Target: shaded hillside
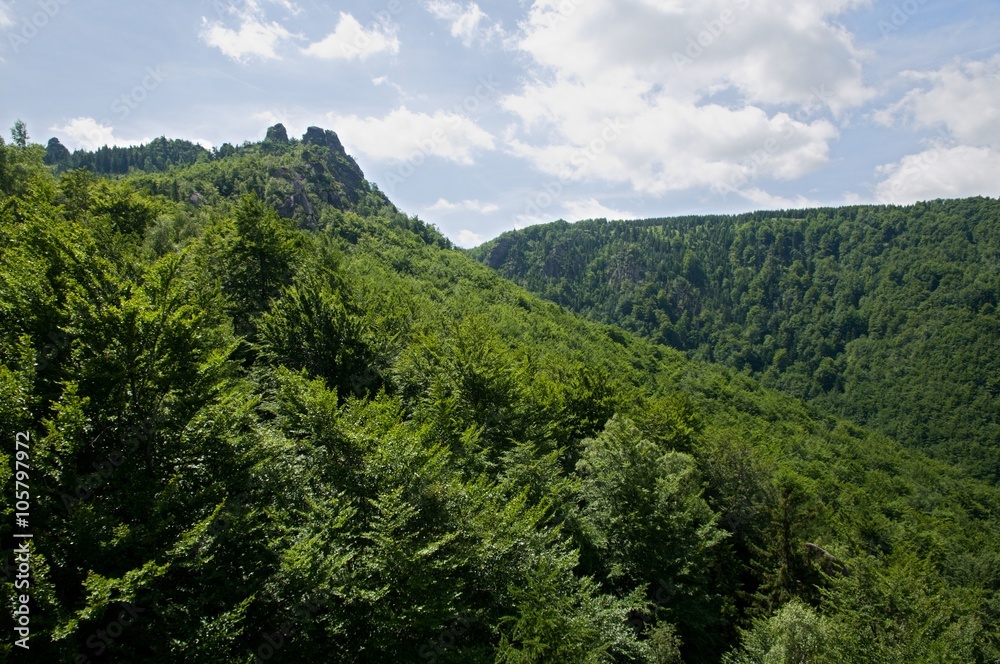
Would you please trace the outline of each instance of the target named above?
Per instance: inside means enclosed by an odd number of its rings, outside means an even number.
[[[594,323],[540,299],[453,249],[433,229],[394,210],[372,185],[354,187],[310,166],[323,150],[265,143],[219,161],[112,180],[73,170],[54,177],[39,146],[0,146],[0,428],[7,433],[0,457],[0,482],[7,497],[16,489],[14,431],[30,433],[32,580],[31,651],[15,653],[16,661],[247,662],[740,662],[994,662],[1000,657],[1000,492],[961,471],[759,384],[732,369],[702,363],[614,327]],[[277,214],[284,196],[268,197],[280,169],[300,174],[318,222]],[[330,203],[316,191],[365,191],[356,204]],[[160,188],[174,181],[197,189],[201,201]],[[2,534],[10,544],[14,503],[3,503]],[[15,595],[13,570],[1,582],[7,597]]]
[[[537,294],[599,321],[617,324],[704,360],[722,363],[758,377],[763,383],[823,406],[996,481],[1000,478],[1000,317],[1000,202],[990,198],[928,202],[909,207],[859,207],[623,222],[557,222],[505,234],[471,252],[474,257]]]

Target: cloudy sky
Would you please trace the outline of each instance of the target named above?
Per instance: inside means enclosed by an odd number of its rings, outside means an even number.
[[[1000,2],[993,0],[537,0],[531,1],[399,0],[323,2],[308,0],[0,0],[0,123],[24,119],[35,142],[55,136],[72,149],[137,143],[161,135],[216,145],[262,139],[267,126],[280,121],[296,136],[312,124],[334,129],[364,170],[403,210],[435,224],[456,242],[469,247],[511,228],[562,218],[637,218],[866,202],[899,202],[973,195],[1000,196]]]

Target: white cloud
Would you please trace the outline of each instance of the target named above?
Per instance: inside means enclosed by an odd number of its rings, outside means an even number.
[[[60,140],[71,150],[80,149],[95,150],[106,145],[111,146],[130,146],[149,142],[150,139],[136,140],[125,140],[115,137],[113,127],[109,125],[105,125],[89,117],[79,117],[71,120],[64,126],[52,126],[51,130],[61,133]]]
[[[794,198],[789,198],[772,194],[759,188],[753,188],[739,192],[745,199],[753,203],[761,209],[775,210],[790,209],[797,209],[821,207],[823,204],[818,201],[799,195]]]
[[[573,222],[589,219],[629,220],[639,218],[635,213],[606,206],[596,199],[592,198],[565,201],[560,204],[561,215],[549,210],[561,192],[560,188],[550,188],[551,193],[548,198],[544,194],[537,197],[520,213],[514,215],[513,224],[515,229],[519,229],[533,225],[552,222],[557,218]]]
[[[283,112],[277,112],[270,110],[256,113],[252,116],[255,120],[260,120],[264,122],[267,127],[274,126],[275,124],[287,122],[287,115]]]
[[[886,126],[904,125],[917,129],[938,128],[943,135],[919,153],[908,155],[895,163],[882,165],[875,171],[883,179],[876,185],[876,196],[879,201],[891,203],[911,203],[918,200],[965,197],[979,195],[1000,196],[1000,102],[1000,54],[988,60],[955,62],[934,71],[903,73],[904,77],[916,84],[902,99],[875,114],[875,120]]]
[[[480,201],[468,199],[460,202],[451,202],[444,198],[439,198],[438,201],[428,208],[429,211],[448,212],[460,210],[473,212],[481,214],[489,214],[501,210],[498,205],[491,203],[481,203]]]
[[[876,171],[885,178],[876,186],[876,198],[882,203],[911,203],[921,200],[970,197],[978,195],[1000,197],[1000,151],[986,147],[957,146],[953,147],[934,147],[917,154],[907,156],[895,163],[881,166]]]
[[[312,124],[313,115],[297,107],[272,107],[248,116],[256,122],[245,124],[253,135],[263,139],[267,129],[279,123],[283,125],[290,137],[294,137],[297,133],[301,134],[304,129]]]
[[[390,80],[388,77],[383,75],[372,79],[372,84],[376,86],[381,86],[386,85],[393,89],[402,98],[413,98],[400,85]]]
[[[629,183],[634,190],[655,195],[674,190],[738,184],[761,178],[796,179],[827,164],[830,142],[840,135],[835,125],[823,115],[839,118],[874,96],[862,79],[862,54],[835,18],[864,0],[778,0],[766,3],[747,0],[536,0],[523,24],[518,46],[540,66],[520,91],[502,99],[502,106],[522,121],[508,136],[512,153],[530,160],[542,172],[569,180],[595,179]],[[607,130],[610,123],[627,127],[624,131]]]
[[[564,217],[568,221],[577,221],[587,219],[594,219],[605,218],[610,220],[633,219],[637,216],[630,212],[610,208],[602,204],[594,198],[589,198],[584,200],[570,201],[566,202],[563,206],[565,213]]]
[[[444,198],[438,198],[440,199],[427,209],[430,211],[450,211],[460,208],[459,204],[451,202]]]
[[[660,86],[671,96],[692,100],[722,89],[737,90],[749,103],[816,105],[819,101],[839,112],[858,105],[874,95],[863,83],[861,65],[864,54],[855,46],[851,35],[835,21],[837,15],[866,3],[862,0],[772,0],[766,3],[747,0],[651,0],[624,2],[615,0],[536,0],[526,21],[520,47],[541,64],[564,76],[590,80],[598,74],[624,70],[652,87]]]
[[[557,217],[553,215],[546,215],[544,212],[540,213],[533,213],[526,211],[524,213],[516,214],[513,219],[513,225],[514,229],[519,230],[531,226],[555,221]]]
[[[456,242],[460,246],[466,248],[471,248],[477,246],[483,242],[485,236],[467,229],[463,229],[458,232]]]
[[[616,114],[602,117],[587,106],[587,96],[611,94],[611,84],[591,86],[563,83],[527,92],[516,103],[541,107],[560,116],[558,126],[541,142],[509,136],[509,151],[530,160],[539,170],[564,182],[594,180],[630,184],[635,191],[655,195],[698,187],[739,187],[758,178],[795,179],[826,164],[830,142],[839,132],[829,121],[820,119],[805,123],[780,112],[772,117],[757,107],[733,109],[713,104],[699,106],[664,97],[652,103],[637,102],[633,109],[615,107],[629,95],[622,87],[617,99],[602,109]],[[509,109],[512,104],[509,99],[503,102]]]
[[[295,36],[280,24],[274,21],[268,22],[259,4],[254,0],[246,0],[243,6],[230,5],[226,11],[237,16],[241,26],[237,29],[230,28],[219,21],[210,21],[206,18],[202,18],[203,28],[201,37],[208,45],[220,49],[224,55],[238,62],[245,63],[254,56],[263,60],[278,59],[277,47],[283,42],[291,39]],[[294,8],[293,4],[282,3],[288,8]]]
[[[926,72],[906,72],[903,76],[920,84],[896,103],[876,114],[876,120],[889,127],[899,121],[907,122],[918,128],[946,127],[959,142],[967,145],[1000,147],[1000,74],[1000,54],[989,60],[950,64],[936,71]]]
[[[407,161],[416,166],[429,157],[438,157],[465,165],[474,164],[474,154],[481,150],[494,150],[495,144],[494,137],[465,116],[439,111],[432,115],[408,110],[404,105],[381,118],[329,115],[331,122],[350,147],[377,159],[400,162]]]
[[[7,29],[13,27],[15,24],[10,8],[6,2],[0,2],[0,29]]]
[[[437,18],[449,22],[451,35],[461,40],[466,47],[471,46],[477,39],[486,42],[494,37],[503,35],[502,27],[497,23],[481,28],[482,23],[489,22],[489,17],[479,6],[476,2],[470,2],[463,7],[461,3],[450,0],[430,0],[426,5],[427,10]]]
[[[146,137],[134,139],[124,138],[115,135],[115,131],[112,125],[100,122],[91,117],[78,117],[71,120],[63,126],[53,126],[49,128],[58,134],[60,141],[70,150],[80,149],[93,151],[105,146],[115,146],[124,147],[146,145],[153,141],[155,137]],[[214,145],[212,141],[202,138],[195,137],[186,139],[203,147],[208,150],[212,149]],[[182,138],[182,136],[174,135],[171,138]]]
[[[303,50],[306,54],[323,59],[330,59],[363,60],[380,52],[399,53],[400,43],[392,29],[384,26],[372,26],[371,30],[367,30],[349,13],[341,12],[339,21],[334,31],[321,41],[311,44]]]

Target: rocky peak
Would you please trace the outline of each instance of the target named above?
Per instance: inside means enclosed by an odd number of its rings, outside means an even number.
[[[289,142],[287,131],[283,124],[279,123],[267,129],[265,141],[286,144]]]
[[[271,172],[268,188],[276,199],[273,203],[281,216],[297,220],[300,226],[307,228],[317,228],[321,210],[320,204],[325,204],[341,209],[352,209],[359,203],[369,190],[362,171],[353,158],[346,154],[343,146],[335,132],[317,127],[309,127],[301,141],[306,148],[301,155],[301,161],[293,161]],[[273,151],[282,138],[287,141],[287,134],[283,126],[277,125],[268,130],[266,142]]]
[[[311,126],[307,130],[303,137],[303,143],[307,145],[314,145],[326,147],[337,153],[345,154],[343,146],[336,133],[330,130],[325,130],[319,127]]]
[[[59,164],[70,158],[70,151],[56,138],[54,137],[49,139],[46,149],[46,153],[44,159],[44,163],[48,165]]]
[[[317,127],[309,127],[303,137],[303,144],[327,148],[328,152],[325,167],[343,187],[344,197],[352,204],[356,204],[367,187],[363,173],[355,160],[347,154],[339,138],[335,132]]]

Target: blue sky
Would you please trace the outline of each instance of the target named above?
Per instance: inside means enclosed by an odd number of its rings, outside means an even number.
[[[435,224],[457,243],[469,247],[509,229],[560,218],[636,218],[868,202],[906,203],[932,198],[1000,194],[1000,3],[990,0],[527,0],[508,2],[449,0],[386,0],[372,3],[301,0],[0,0],[0,123],[24,119],[35,142],[57,136],[70,149],[142,142],[161,135],[216,145],[262,139],[267,126],[280,121],[296,136],[312,124],[335,130],[367,175],[405,211]]]

